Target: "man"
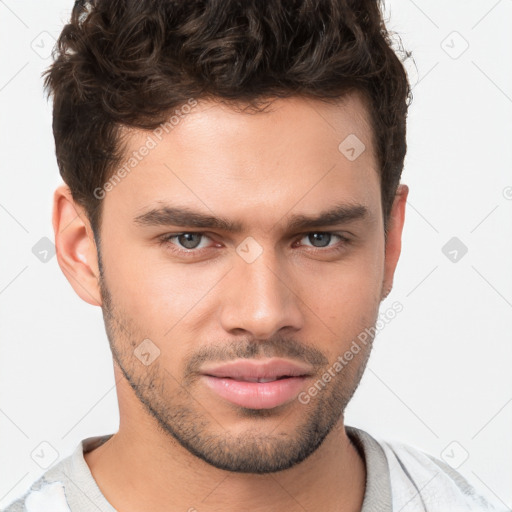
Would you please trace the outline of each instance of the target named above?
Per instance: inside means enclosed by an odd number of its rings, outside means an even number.
[[[113,356],[120,412],[119,432],[82,440],[73,454],[48,470],[8,511],[252,511],[428,511],[497,510],[493,505],[444,462],[403,444],[379,442],[362,430],[344,425],[344,411],[361,379],[372,348],[380,303],[390,291],[400,252],[408,187],[399,183],[406,149],[405,128],[410,91],[403,65],[391,48],[377,1],[273,1],[98,0],[90,3],[76,2],[71,21],[62,31],[55,62],[46,74],[46,85],[54,99],[54,131],[58,164],[65,184],[55,191],[53,221],[59,265],[77,294],[88,303],[101,307]]]

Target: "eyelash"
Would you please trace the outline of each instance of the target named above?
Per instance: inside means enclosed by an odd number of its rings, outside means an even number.
[[[177,249],[175,245],[171,243],[171,240],[185,234],[191,234],[200,235],[204,237],[209,238],[204,232],[181,232],[179,233],[174,233],[163,235],[160,239],[160,244],[168,247],[172,246],[171,251],[181,256],[190,257],[197,256],[202,251],[210,248],[192,249]],[[341,233],[326,231],[312,231],[301,234],[301,238],[299,240],[311,234],[326,234],[333,235],[339,238],[341,245],[329,246],[325,248],[319,247],[307,246],[315,253],[319,251],[323,253],[338,252],[345,250],[347,245],[352,241]]]

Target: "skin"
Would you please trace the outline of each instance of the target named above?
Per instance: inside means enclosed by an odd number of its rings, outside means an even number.
[[[88,303],[101,307],[113,355],[120,414],[119,431],[106,443],[84,457],[106,499],[119,511],[222,510],[359,511],[363,502],[366,473],[364,461],[346,434],[343,413],[360,381],[372,348],[369,342],[307,405],[295,399],[272,409],[246,409],[227,402],[210,390],[196,371],[203,365],[243,358],[259,359],[276,356],[311,365],[315,373],[303,385],[307,391],[366,328],[376,325],[380,303],[391,288],[400,250],[408,187],[401,184],[397,190],[385,239],[378,169],[368,115],[361,97],[354,93],[334,105],[299,97],[276,99],[266,113],[250,114],[237,112],[215,100],[202,100],[104,199],[100,243],[101,267],[91,227],[82,208],[74,202],[65,184],[55,191],[53,219],[59,265],[77,294]],[[165,203],[240,222],[244,228],[238,233],[179,225],[139,225],[134,218]],[[367,212],[364,218],[292,232],[286,226],[292,214],[314,216],[338,204],[363,205]],[[352,162],[338,150],[339,143],[353,133],[366,145],[366,150]],[[133,352],[147,338],[161,351],[158,357],[146,367]],[[249,235],[263,252],[249,264],[236,250]],[[127,155],[143,145],[148,134],[136,129],[127,133]],[[188,242],[179,236],[162,243],[163,234],[202,233]],[[316,241],[313,233],[333,233]],[[348,243],[333,234],[346,235]]]

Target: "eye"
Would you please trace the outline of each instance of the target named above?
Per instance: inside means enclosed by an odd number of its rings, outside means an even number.
[[[196,232],[183,232],[185,233],[172,234],[168,234],[161,238],[161,242],[165,244],[170,244],[177,247],[177,251],[183,250],[184,252],[202,249],[207,246],[201,246],[202,239],[208,239],[208,237],[202,233]]]
[[[333,240],[334,236],[342,242],[342,246],[349,243],[349,239],[342,235],[330,232],[312,232],[304,235],[304,236],[301,240],[307,239],[311,244],[311,246],[317,249],[328,248],[335,248],[337,244],[331,245],[328,244]]]
[[[188,256],[196,256],[212,246],[207,244],[213,240],[201,232],[184,232],[167,234],[160,237],[160,244],[179,255]],[[305,234],[297,241],[300,242],[305,239],[309,242],[300,246],[311,247],[313,251],[327,252],[328,251],[343,251],[350,242],[350,239],[344,236],[340,233],[324,232],[310,232]],[[339,243],[330,243],[334,241]]]

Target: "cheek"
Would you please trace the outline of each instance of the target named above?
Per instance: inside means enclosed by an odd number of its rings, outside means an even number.
[[[179,264],[166,257],[164,248],[148,247],[119,241],[119,243],[110,245],[105,264],[107,282],[117,308],[132,319],[148,335],[153,335],[157,339],[184,325],[212,300],[208,295],[216,293],[216,285],[229,268],[218,264]]]
[[[366,253],[361,251],[356,258],[333,267],[326,267],[323,272],[318,272],[313,276],[302,277],[301,296],[308,307],[305,311],[309,319],[309,328],[305,332],[311,342],[322,348],[329,361],[333,362],[350,350],[354,341],[359,348],[357,357],[350,353],[351,361],[344,369],[345,377],[355,378],[355,374],[364,363],[369,352],[369,346],[362,344],[360,336],[368,338],[367,330],[373,327],[377,319],[380,300],[381,281],[383,274],[383,260],[373,250]]]
[[[295,280],[297,284],[298,294],[311,311],[337,334],[342,326],[343,331],[352,331],[372,321],[378,309],[384,269],[383,251],[373,249],[359,250],[349,257],[336,263],[317,264],[313,270],[296,272]]]

